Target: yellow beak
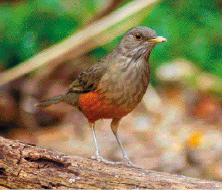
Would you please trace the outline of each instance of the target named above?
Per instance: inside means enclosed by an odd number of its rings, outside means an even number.
[[[167,39],[166,39],[161,36],[156,36],[156,38],[148,40],[151,42],[156,43],[162,43],[167,42]]]

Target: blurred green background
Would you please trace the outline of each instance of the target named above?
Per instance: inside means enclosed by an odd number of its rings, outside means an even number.
[[[144,103],[139,105],[136,110],[124,118],[119,133],[131,160],[147,168],[215,180],[222,180],[222,135],[221,131],[222,121],[222,29],[222,0],[163,0],[146,9],[147,16],[138,25],[148,26],[167,39],[167,43],[157,44],[150,57],[151,77],[151,83],[155,88],[144,97]],[[93,154],[92,139],[91,133],[85,118],[80,112],[74,111],[68,106],[60,105],[44,109],[36,109],[33,105],[41,99],[45,99],[65,92],[72,81],[83,71],[115,48],[122,36],[119,36],[111,42],[96,48],[85,54],[57,65],[44,65],[41,69],[12,81],[0,88],[0,134],[8,138],[34,143],[45,148],[62,151],[68,154],[73,154],[88,157]],[[84,28],[132,2],[124,0],[28,0],[13,1],[6,0],[0,2],[0,72],[6,71],[33,56],[68,38],[74,33]],[[107,121],[99,121],[97,126],[99,145],[105,158],[115,161],[122,158],[119,148],[111,132]],[[134,19],[139,20],[145,16],[144,12],[133,15]],[[127,131],[123,131],[126,125],[130,127]],[[129,21],[122,24],[127,25]],[[134,2],[142,3],[138,0]]]
[[[60,41],[69,35],[82,27],[95,15],[99,12],[104,2],[103,0],[85,0],[81,1],[73,0],[34,0],[30,1],[12,1],[1,3],[0,12],[0,29],[1,33],[0,38],[0,58],[1,64],[6,69],[16,65],[46,48]],[[157,34],[162,35],[168,39],[167,45],[163,44],[157,46],[154,52],[156,58],[152,60],[151,67],[155,68],[162,63],[177,58],[185,58],[198,66],[199,69],[213,74],[222,77],[222,32],[221,27],[222,19],[221,10],[222,2],[217,0],[188,0],[190,1],[180,0],[177,1],[169,0],[159,2],[147,17],[142,21],[141,25],[147,26],[156,30]],[[106,45],[93,51],[93,55],[98,59],[104,56],[110,49],[114,47],[117,41],[114,41],[112,44]],[[124,6],[128,1],[120,1],[120,6]]]

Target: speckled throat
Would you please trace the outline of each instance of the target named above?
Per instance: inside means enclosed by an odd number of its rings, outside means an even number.
[[[123,105],[127,107],[132,108],[136,106],[140,102],[144,95],[148,86],[150,78],[150,71],[148,59],[149,56],[145,55],[151,53],[152,49],[151,49],[140,56],[131,56],[129,57],[123,56],[121,61],[111,66],[103,77],[102,77],[97,89],[97,91],[101,93],[104,97],[108,98],[113,104],[119,105]]]

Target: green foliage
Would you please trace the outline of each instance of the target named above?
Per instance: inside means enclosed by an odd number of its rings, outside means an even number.
[[[151,67],[155,70],[158,66],[164,62],[179,58],[185,58],[198,66],[200,70],[206,71],[222,77],[222,33],[221,26],[222,20],[221,11],[218,0],[191,0],[187,1],[181,0],[176,1],[172,0],[166,0],[158,3],[147,17],[141,24],[152,28],[156,31],[158,35],[162,35],[167,38],[168,42],[163,44],[158,44],[153,51],[151,58]],[[0,21],[0,60],[6,67],[10,67],[30,57],[55,43],[60,41],[79,28],[80,28],[94,15],[99,11],[102,1],[98,0],[85,0],[81,1],[75,0],[71,1],[65,0],[59,0],[55,1],[49,0],[34,0],[18,4],[14,6],[7,4],[2,4],[0,11],[1,16]],[[101,58],[115,47],[120,37],[106,45],[91,52],[95,60]]]
[[[62,40],[77,29],[81,27],[97,10],[100,2],[88,0],[80,1],[75,0],[71,1],[67,1],[37,0],[33,0],[11,6],[11,4],[2,4],[0,8],[0,16],[1,14],[0,23],[0,62],[3,63],[6,68],[11,67],[28,58],[48,47]]]
[[[145,25],[150,27],[157,31],[158,35],[162,35],[168,39],[168,43],[164,44],[158,45],[153,52],[152,67],[156,68],[161,63],[172,60],[176,58],[184,58],[196,64],[200,69],[217,75],[222,76],[221,68],[222,56],[222,35],[221,24],[222,20],[221,11],[217,0],[212,1],[206,0],[192,0],[186,1],[180,0],[178,1],[169,0],[160,2],[150,15],[140,24]]]

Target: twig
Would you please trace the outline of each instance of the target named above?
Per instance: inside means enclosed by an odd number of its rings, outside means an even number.
[[[64,61],[75,57],[87,52],[96,47],[111,41],[117,36],[121,34],[133,26],[137,25],[149,12],[147,8],[159,1],[157,0],[138,0],[130,3],[123,7],[118,9],[109,15],[93,23],[87,27],[77,32],[62,42],[53,46],[34,56],[26,61],[11,69],[0,74],[0,86],[5,84],[41,67],[47,64],[52,64],[56,65]]]

